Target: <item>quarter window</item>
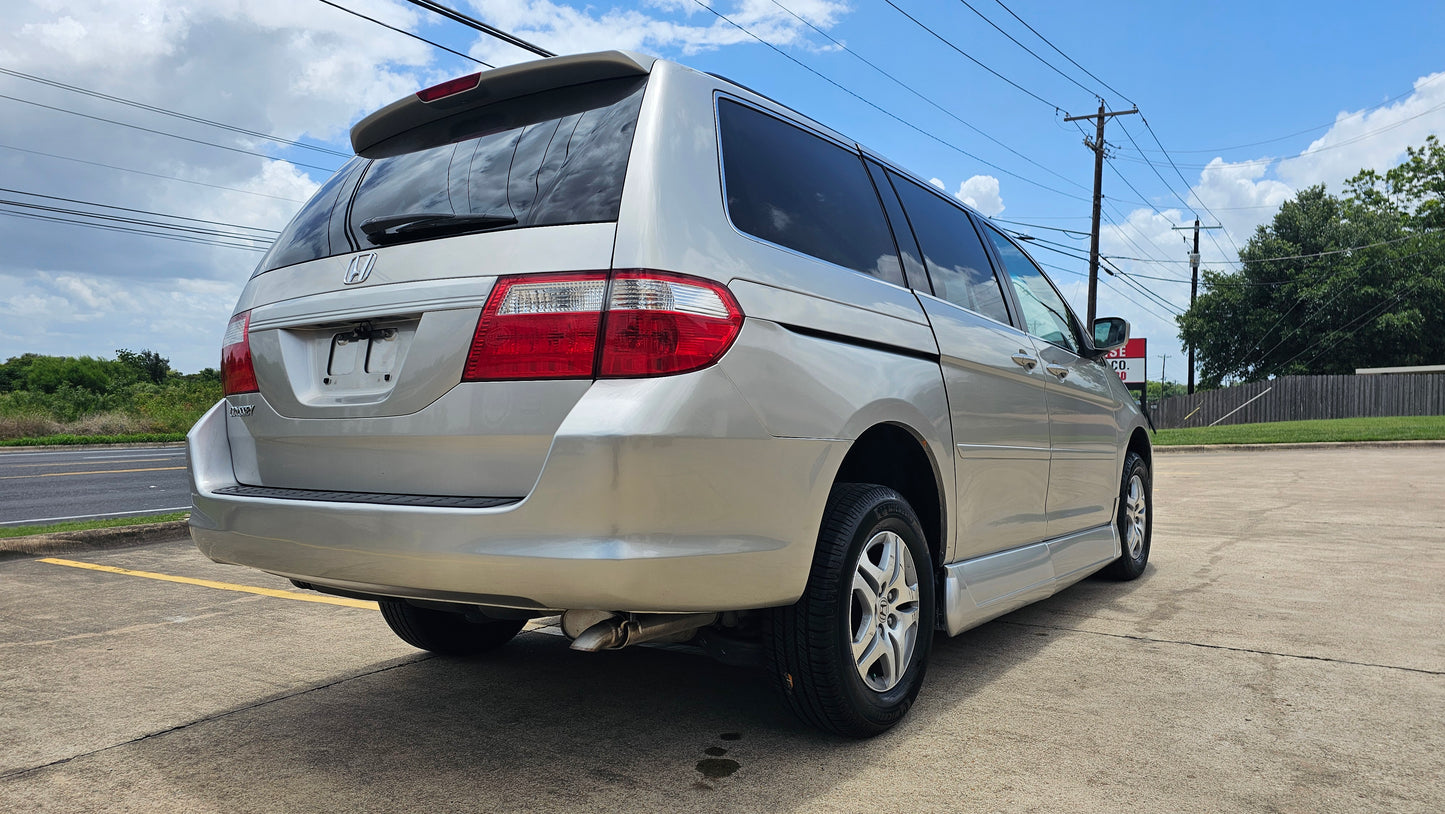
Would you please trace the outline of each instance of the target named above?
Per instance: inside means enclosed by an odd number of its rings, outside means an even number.
[[[924,257],[935,295],[967,309],[1007,324],[1009,319],[1000,284],[993,270],[986,251],[966,211],[916,184],[890,173]]]
[[[728,211],[734,225],[743,232],[820,259],[901,285],[903,280],[896,249],[875,190],[860,156],[830,141],[751,108],[722,99],[718,106],[721,144]]]
[[[1039,268],[1011,241],[992,227],[985,226],[984,231],[993,244],[1012,282],[1028,332],[1076,354],[1080,353],[1081,343],[1065,302]]]

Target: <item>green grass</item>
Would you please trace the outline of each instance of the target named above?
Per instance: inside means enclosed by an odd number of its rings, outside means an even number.
[[[1445,416],[1412,416],[1278,422],[1211,427],[1168,429],[1157,432],[1153,440],[1156,446],[1250,444],[1417,440],[1445,439]]]
[[[68,522],[42,526],[0,527],[0,539],[45,534],[77,531],[183,520],[189,516],[187,511],[145,516]]]
[[[57,445],[106,444],[133,443],[151,443],[185,441],[185,433],[175,432],[173,433],[140,433],[117,435],[82,435],[64,434],[0,440],[0,446],[34,446]]]

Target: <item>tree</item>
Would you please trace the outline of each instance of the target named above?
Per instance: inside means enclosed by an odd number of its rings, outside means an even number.
[[[1283,205],[1270,224],[1260,227],[1240,252],[1242,267],[1238,272],[1203,271],[1199,300],[1179,319],[1180,339],[1198,349],[1204,387],[1217,387],[1226,379],[1252,381],[1275,375],[1349,373],[1359,367],[1445,363],[1445,217],[1445,148],[1432,135],[1421,148],[1409,148],[1407,161],[1383,174],[1366,169],[1347,182],[1345,198],[1329,195],[1323,186],[1307,188]]]
[[[116,351],[116,362],[133,372],[135,380],[159,384],[163,383],[170,372],[169,359],[152,350],[144,349],[138,353],[123,348]]]

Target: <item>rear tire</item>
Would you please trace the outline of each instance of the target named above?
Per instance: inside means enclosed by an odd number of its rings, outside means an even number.
[[[769,617],[769,664],[786,704],[806,723],[847,737],[866,738],[885,732],[905,716],[922,686],[933,636],[935,615],[934,570],[924,533],[909,503],[893,489],[871,484],[835,484],[828,500],[805,593],[794,606],[778,609]]]
[[[472,656],[498,648],[514,638],[526,623],[521,620],[491,620],[483,622],[471,622],[462,614],[420,607],[400,599],[382,599],[379,603],[382,615],[388,625],[399,638],[417,648],[444,655],[457,656]]]
[[[1123,581],[1136,579],[1144,573],[1149,557],[1152,534],[1152,479],[1148,466],[1139,454],[1130,451],[1126,457],[1121,481],[1118,514],[1116,519],[1121,545],[1121,556],[1103,570],[1103,574],[1110,578]]]

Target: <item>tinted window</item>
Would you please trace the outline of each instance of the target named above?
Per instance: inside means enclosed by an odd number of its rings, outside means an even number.
[[[464,223],[456,229],[417,230],[407,235],[367,236],[361,227],[368,220],[406,215],[487,216],[508,221],[483,228],[508,228],[616,221],[628,158],[646,81],[623,78],[569,88],[478,110],[472,119],[446,121],[448,143],[369,161],[355,159],[365,170],[353,197],[338,200],[344,170],[326,184],[299,214],[261,264],[265,270],[376,245],[426,239],[478,228]],[[327,231],[334,204],[336,220],[329,240]]]
[[[895,247],[878,198],[859,155],[821,137],[743,105],[723,100],[718,106],[728,211],[734,225],[743,232],[818,258],[902,285],[903,279]]]
[[[334,253],[331,249],[330,222],[339,192],[351,175],[367,163],[361,158],[353,158],[320,187],[280,234],[258,265],[256,273],[275,268],[347,251],[343,242]]]
[[[1000,284],[993,270],[986,251],[966,211],[913,182],[890,173],[911,225],[920,245],[936,296],[960,306],[1007,324],[1009,319]]]
[[[993,228],[985,226],[984,230],[998,252],[1012,282],[1029,333],[1078,354],[1081,346],[1065,302],[1038,267],[1006,237]]]

